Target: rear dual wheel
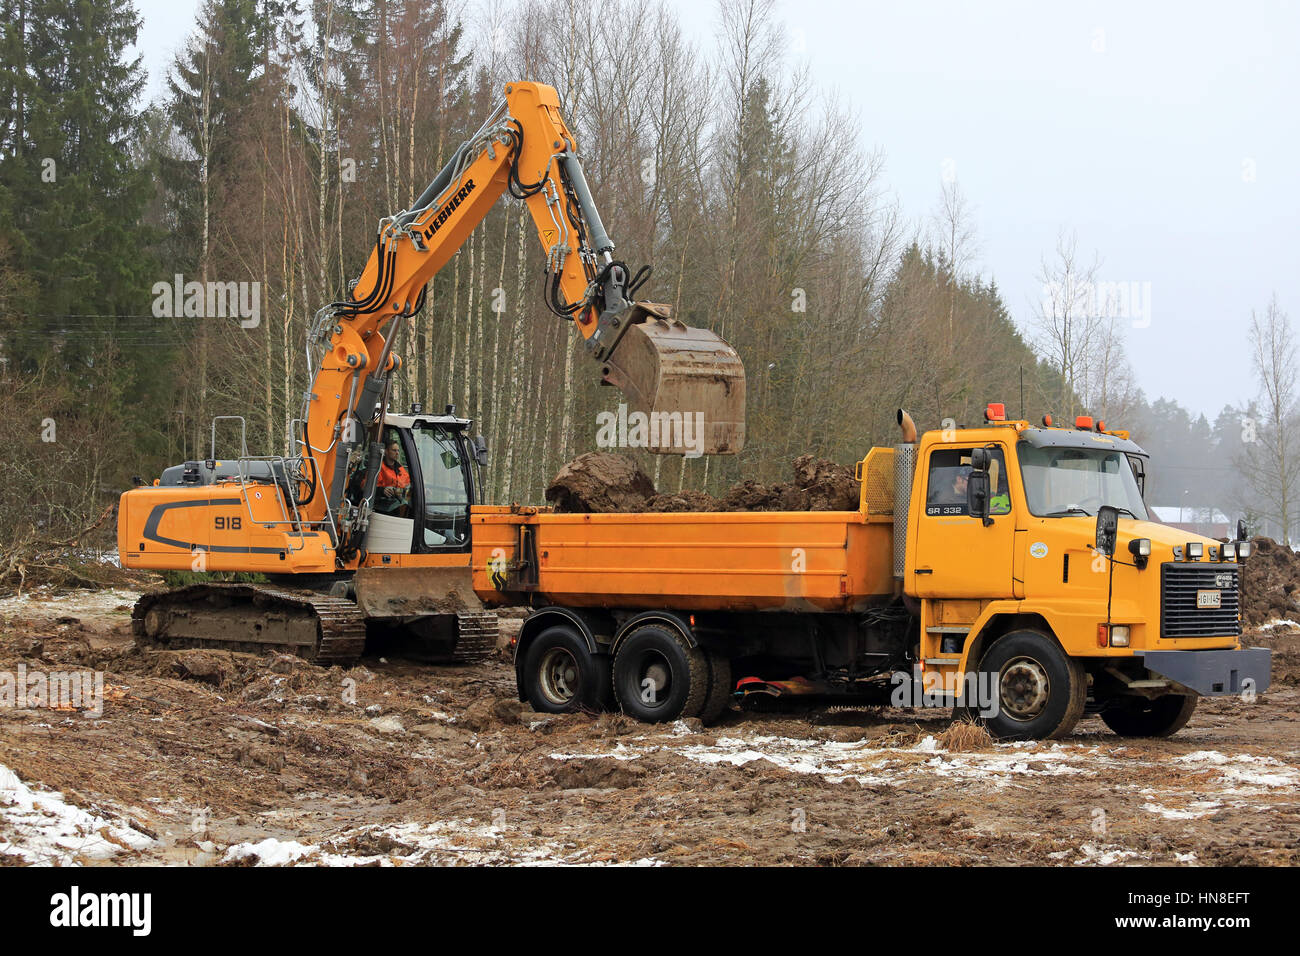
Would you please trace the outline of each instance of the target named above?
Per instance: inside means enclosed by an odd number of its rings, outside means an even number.
[[[716,720],[729,706],[733,686],[729,659],[720,653],[693,646],[679,630],[667,625],[647,624],[636,628],[622,640],[614,659],[613,680],[615,697],[623,712],[642,722],[661,722],[697,717],[706,722]]]
[[[535,711],[546,713],[568,713],[578,711],[599,711],[607,708],[610,695],[609,657],[591,654],[586,643],[572,627],[556,626],[543,631],[528,648],[525,655],[522,675],[525,695]]]
[[[628,715],[642,722],[663,722],[696,717],[710,723],[728,708],[734,687],[729,659],[720,653],[695,647],[674,627],[648,623],[637,628],[621,642],[612,666],[608,655],[593,654],[575,629],[561,625],[545,629],[526,649],[521,670],[524,695],[536,711],[546,713],[605,710],[616,704]]]

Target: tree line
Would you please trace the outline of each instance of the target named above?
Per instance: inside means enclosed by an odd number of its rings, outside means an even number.
[[[660,488],[720,490],[739,479],[782,480],[795,456],[807,452],[849,463],[895,435],[893,409],[904,405],[923,423],[979,421],[985,401],[1005,398],[1009,411],[1094,409],[1109,416],[1160,414],[1137,391],[1117,329],[1046,306],[1022,333],[993,281],[976,272],[969,207],[955,182],[943,183],[930,216],[909,215],[886,191],[884,153],[863,150],[853,112],[783,57],[787,44],[771,0],[721,0],[712,45],[695,47],[667,7],[628,0],[500,0],[468,20],[440,0],[204,0],[186,43],[165,71],[166,92],[142,105],[146,64],[131,52],[141,21],[130,1],[0,0],[0,382],[17,409],[0,423],[0,541],[67,534],[97,515],[137,475],[152,478],[167,464],[209,456],[214,415],[244,416],[250,454],[282,454],[306,385],[304,342],[314,312],[345,295],[368,257],[380,218],[410,207],[456,146],[480,126],[512,79],[534,79],[557,88],[599,207],[623,260],[655,269],[639,296],[671,305],[685,323],[714,330],[739,350],[748,374],[747,448],[736,458],[645,459]],[[489,440],[488,501],[536,502],[562,462],[594,446],[598,413],[616,407],[621,395],[601,387],[572,327],[545,310],[541,285],[543,251],[521,203],[504,198],[430,285],[425,306],[398,345],[407,360],[394,388],[395,407],[455,405]],[[1044,273],[1061,289],[1085,276],[1065,243]],[[191,287],[224,295],[225,317],[187,316]],[[239,452],[238,431],[225,422],[216,431],[219,458]]]

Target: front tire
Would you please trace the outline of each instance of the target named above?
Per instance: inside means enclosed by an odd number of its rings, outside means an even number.
[[[1194,711],[1199,698],[1195,695],[1179,695],[1168,694],[1152,699],[1137,697],[1121,697],[1100,713],[1101,720],[1117,735],[1125,737],[1170,737],[1187,724]]]
[[[565,713],[602,710],[609,695],[610,678],[607,657],[591,655],[583,639],[571,627],[555,626],[543,631],[529,646],[525,654],[522,676],[525,696],[536,711],[543,713]]]
[[[683,635],[675,629],[660,624],[648,624],[637,628],[620,643],[613,664],[614,697],[625,714],[643,722],[661,722],[700,716],[704,709],[710,684],[708,660],[703,650],[691,647]]]
[[[983,656],[979,666],[981,688],[991,688],[997,711],[993,717],[981,718],[992,736],[1004,740],[1054,739],[1069,735],[1083,714],[1087,691],[1087,679],[1081,664],[1064,653],[1054,639],[1039,631],[1012,631],[996,641]]]

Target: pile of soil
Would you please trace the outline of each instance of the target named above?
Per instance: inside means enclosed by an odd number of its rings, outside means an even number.
[[[686,490],[674,494],[658,493],[649,477],[630,457],[608,452],[585,453],[564,466],[544,494],[557,513],[800,511],[853,511],[859,507],[860,484],[854,477],[852,469],[809,454],[794,459],[792,481],[768,485],[749,480],[737,484],[719,498],[702,491]]]
[[[1253,541],[1253,553],[1243,564],[1241,600],[1243,622],[1248,627],[1256,627],[1274,619],[1300,621],[1300,596],[1296,593],[1300,585],[1300,556],[1287,547],[1265,537],[1255,537]]]
[[[563,466],[545,492],[545,497],[557,513],[598,513],[639,511],[655,493],[653,482],[630,457],[606,452],[595,452],[582,455]]]

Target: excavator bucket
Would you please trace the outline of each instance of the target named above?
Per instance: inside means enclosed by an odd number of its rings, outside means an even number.
[[[671,306],[639,301],[630,306],[628,324],[604,366],[604,381],[619,388],[627,397],[630,410],[647,413],[647,450],[655,454],[716,455],[740,453],[745,441],[745,376],[743,364],[735,350],[710,330],[689,327],[672,318]]]

